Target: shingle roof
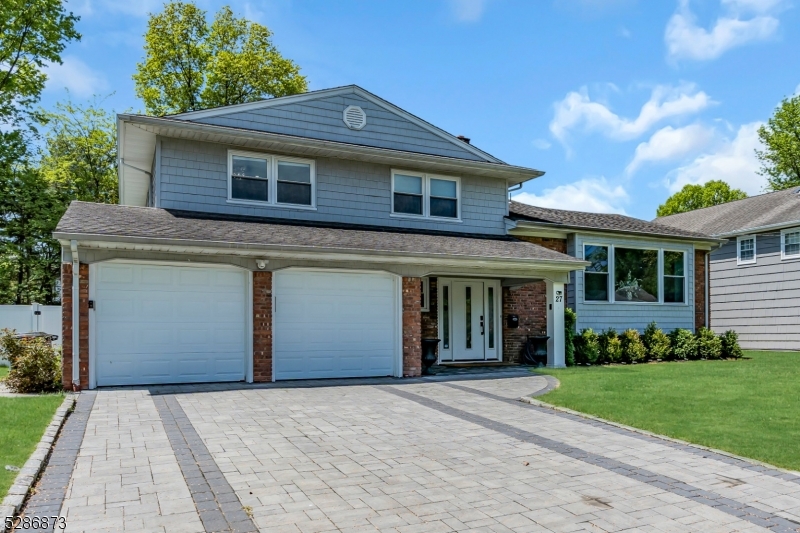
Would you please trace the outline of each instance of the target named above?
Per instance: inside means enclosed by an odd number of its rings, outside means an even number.
[[[135,241],[142,239],[184,244],[197,243],[208,246],[253,246],[267,249],[316,250],[434,256],[450,258],[566,262],[583,263],[579,259],[510,237],[488,238],[450,234],[397,231],[288,223],[284,221],[238,217],[222,217],[197,213],[150,208],[90,203],[76,201],[71,203],[54,232],[56,238],[73,238],[77,236],[84,239]]]
[[[627,216],[615,214],[603,214],[544,208],[511,201],[509,208],[511,218],[536,222],[572,229],[580,229],[606,231],[622,233],[630,233],[701,240],[716,240],[706,234],[685,229],[666,226]]]
[[[800,189],[793,188],[751,197],[744,199],[684,213],[657,218],[653,222],[663,226],[678,227],[688,230],[702,232],[712,235],[726,235],[746,232],[753,229],[800,221]]]

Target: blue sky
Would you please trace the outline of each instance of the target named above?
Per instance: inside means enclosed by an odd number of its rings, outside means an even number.
[[[800,9],[789,0],[432,0],[410,1],[288,0],[237,2],[197,1],[210,15],[227,2],[237,13],[269,26],[281,53],[299,63],[313,90],[355,83],[452,133],[470,137],[477,146],[510,163],[544,170],[546,175],[526,184],[516,199],[545,207],[619,213],[650,219],[661,202],[685,184],[721,179],[752,194],[762,192],[765,184],[753,152],[758,146],[756,131],[783,98],[800,90]],[[46,108],[70,94],[75,102],[114,92],[102,104],[115,111],[140,110],[131,77],[140,58],[148,12],[159,10],[163,2],[147,0],[75,0],[66,5],[82,18],[78,25],[84,39],[67,47],[63,65],[52,65],[42,103]]]

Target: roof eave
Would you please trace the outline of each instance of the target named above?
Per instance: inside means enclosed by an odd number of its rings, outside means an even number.
[[[599,228],[555,223],[547,223],[528,221],[521,219],[515,219],[518,228],[541,228],[553,232],[559,231],[564,232],[601,233],[626,234],[647,237],[655,237],[669,239],[675,239],[685,241],[715,243],[724,242],[725,238],[720,238],[713,236],[684,236],[672,234],[634,231],[628,230]],[[514,235],[514,230],[510,230],[510,234]]]
[[[770,230],[791,228],[794,227],[800,227],[800,220],[794,220],[792,221],[784,222],[761,226],[748,228],[745,228],[738,230],[716,234],[714,235],[722,238],[726,238],[733,237],[766,231]]]
[[[440,266],[466,266],[517,269],[532,268],[545,271],[566,272],[582,269],[590,263],[579,259],[557,260],[476,256],[383,251],[354,248],[272,245],[249,243],[135,237],[119,235],[94,234],[62,231],[55,231],[52,236],[64,246],[75,240],[83,247],[99,247],[109,249],[140,249],[145,248],[155,251],[168,251],[183,253],[234,255],[302,259],[355,261],[364,260],[400,264],[426,264]]]

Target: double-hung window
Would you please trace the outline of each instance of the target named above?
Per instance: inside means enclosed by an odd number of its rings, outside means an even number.
[[[685,270],[684,253],[677,251],[669,251],[665,250],[663,253],[664,261],[663,279],[664,293],[664,303],[685,303]]]
[[[313,161],[265,154],[235,151],[229,151],[229,201],[236,203],[252,203],[283,207],[315,208],[315,167]]]
[[[756,263],[756,238],[753,234],[749,236],[741,236],[737,238],[737,264],[741,265],[744,264],[752,264]]]
[[[781,231],[781,239],[782,259],[800,258],[800,229],[796,228],[785,230]]]
[[[585,300],[590,301],[609,301],[609,295],[608,285],[609,279],[609,246],[584,245],[584,259],[592,264],[585,268],[584,277]]]
[[[392,214],[398,216],[406,216],[453,220],[457,221],[460,217],[460,183],[459,178],[432,175],[407,171],[392,171]]]

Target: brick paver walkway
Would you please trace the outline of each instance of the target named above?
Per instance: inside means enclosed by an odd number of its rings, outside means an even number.
[[[98,391],[63,509],[70,531],[232,531],[255,527],[264,532],[384,531],[402,533],[452,531],[521,532],[555,531],[752,532],[800,532],[800,477],[516,401],[546,386],[545,378],[531,376],[453,381],[370,380],[355,386],[328,381],[325,386],[215,387],[183,387],[153,391],[127,389]]]

